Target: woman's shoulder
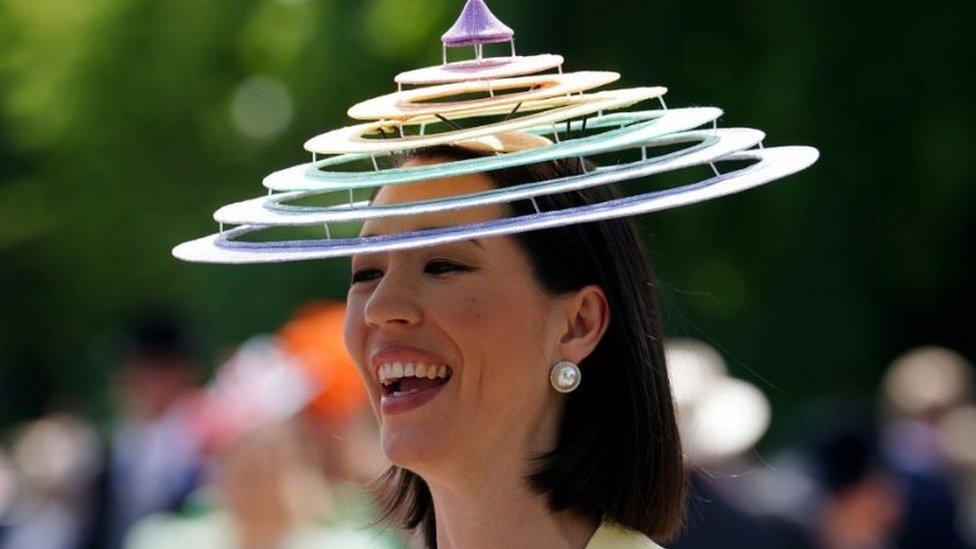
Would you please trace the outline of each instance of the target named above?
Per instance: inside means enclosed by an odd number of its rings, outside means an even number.
[[[604,523],[597,530],[585,549],[661,549],[659,545],[643,534],[615,525],[608,523]]]

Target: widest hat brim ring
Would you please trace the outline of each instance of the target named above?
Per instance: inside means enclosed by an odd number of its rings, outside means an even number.
[[[266,228],[261,226],[242,226],[182,244],[174,249],[173,254],[182,260],[229,264],[286,262],[341,257],[364,253],[405,250],[477,238],[504,235],[581,223],[599,221],[648,213],[700,202],[746,190],[795,173],[812,165],[820,155],[813,147],[788,146],[738,152],[724,157],[721,161],[756,161],[753,165],[688,185],[574,208],[499,219],[482,223],[379,236],[333,239],[254,243],[238,240],[249,233]],[[598,172],[576,177],[593,179],[593,185],[606,184],[641,176],[619,170]]]

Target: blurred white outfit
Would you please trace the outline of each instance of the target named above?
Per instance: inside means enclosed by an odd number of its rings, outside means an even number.
[[[139,523],[132,531],[125,545],[125,549],[240,549],[235,526],[230,516],[225,513],[215,512],[199,518],[187,519],[160,516],[149,518]],[[373,530],[360,530],[344,527],[308,525],[294,528],[274,545],[274,549],[392,549],[400,547],[393,537],[381,531]]]

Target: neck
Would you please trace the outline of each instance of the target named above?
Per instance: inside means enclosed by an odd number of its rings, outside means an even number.
[[[437,545],[439,549],[473,549],[507,547],[541,547],[567,549],[583,549],[599,524],[570,511],[554,512],[549,508],[547,496],[539,493],[530,486],[527,478],[537,464],[527,457],[543,455],[557,445],[558,419],[561,415],[563,402],[554,398],[550,404],[515,428],[508,422],[496,429],[479,429],[479,436],[472,439],[469,445],[446,452],[439,452],[433,462],[419,463],[416,471],[426,482],[431,492],[436,522]]]
[[[477,474],[461,481],[428,483],[434,504],[437,530],[437,544],[440,549],[515,547],[545,547],[579,549],[584,547],[597,528],[596,523],[569,511],[551,512],[546,496],[535,492],[526,482],[524,470],[513,471],[509,468],[496,466],[488,469],[491,474]]]

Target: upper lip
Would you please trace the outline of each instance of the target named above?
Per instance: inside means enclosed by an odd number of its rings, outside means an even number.
[[[379,345],[372,353],[370,357],[370,363],[375,379],[379,380],[379,367],[384,364],[392,362],[408,362],[441,365],[450,365],[440,355],[411,346],[399,344]]]

